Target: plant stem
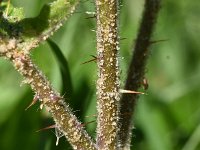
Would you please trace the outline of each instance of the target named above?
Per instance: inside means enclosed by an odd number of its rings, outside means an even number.
[[[118,125],[118,106],[120,96],[119,95],[119,74],[118,57],[117,59],[119,47],[118,26],[118,21],[117,23],[118,15],[118,0],[96,0],[97,18],[97,59],[98,69],[97,92],[97,110],[98,114],[97,121],[97,146],[99,150],[113,150],[117,149],[117,143],[118,137],[117,139]]]
[[[25,79],[24,83],[28,83],[36,94],[36,96],[42,103],[51,114],[56,124],[56,128],[58,128],[65,136],[74,149],[90,150],[94,150],[96,149],[95,145],[92,140],[83,128],[81,123],[80,123],[76,117],[72,112],[68,105],[65,104],[63,97],[59,96],[61,95],[55,91],[52,87],[48,81],[33,63],[30,58],[29,55],[26,54],[22,51],[17,50],[19,49],[14,49],[16,46],[13,45],[13,49],[12,48],[7,51],[7,53],[4,53],[6,58],[8,58],[13,64],[16,69]]]
[[[156,21],[160,6],[160,0],[145,0],[145,4],[143,16],[136,42],[135,46],[133,50],[133,55],[130,66],[129,67],[127,78],[125,86],[125,89],[129,90],[138,91],[138,90],[141,86],[142,81],[144,78],[145,72],[145,68],[146,64],[149,54],[150,39],[152,35],[154,26]],[[138,95],[134,94],[123,94],[120,103],[121,104],[120,111],[120,124],[121,124],[119,133],[119,137],[121,141],[121,148],[125,150],[130,149],[130,147],[132,132],[133,125],[132,124],[133,113],[135,109],[136,103],[137,98],[138,100]]]

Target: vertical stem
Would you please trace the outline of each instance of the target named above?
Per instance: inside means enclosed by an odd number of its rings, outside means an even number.
[[[152,35],[154,27],[156,21],[160,6],[160,0],[145,0],[145,4],[143,16],[136,42],[135,46],[133,50],[133,56],[129,68],[126,82],[125,89],[136,91],[141,87],[141,84],[144,77],[146,64],[149,54],[150,39]],[[120,122],[121,126],[120,127],[119,138],[121,141],[121,147],[125,150],[130,149],[130,145],[132,133],[132,119],[134,110],[135,108],[137,98],[138,100],[138,95],[132,94],[123,94],[120,103],[121,104],[120,111]]]
[[[97,18],[97,54],[98,62],[97,60],[98,68],[97,93],[97,109],[98,113],[97,124],[97,146],[99,150],[115,150],[117,147],[117,142],[118,120],[118,114],[119,92],[119,76],[118,61],[117,57],[119,48],[118,25],[117,18],[118,20],[118,0],[96,0]]]

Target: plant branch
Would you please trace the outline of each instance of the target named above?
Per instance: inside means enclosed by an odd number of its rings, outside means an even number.
[[[125,89],[130,90],[137,91],[141,86],[143,78],[144,79],[146,63],[149,55],[149,51],[150,41],[153,31],[154,27],[160,7],[160,0],[145,0],[145,4],[144,11],[140,27],[135,46],[133,50],[133,55],[130,66],[129,67],[127,78],[125,86]],[[121,141],[121,148],[125,150],[130,149],[130,145],[132,133],[132,127],[133,129],[132,123],[133,113],[135,108],[136,102],[139,96],[136,94],[123,94],[120,102],[121,106],[120,111],[120,122],[121,126],[120,128],[119,137]]]
[[[61,131],[62,131],[65,136],[74,149],[81,149],[86,150],[90,149],[91,150],[96,150],[95,145],[92,140],[83,128],[82,124],[80,123],[76,117],[72,112],[68,105],[65,104],[63,97],[59,96],[61,95],[55,91],[52,87],[48,81],[43,75],[41,71],[39,71],[35,64],[31,61],[30,57],[22,51],[14,48],[17,47],[13,45],[12,49],[8,49],[10,50],[5,53],[5,57],[7,57],[13,64],[16,69],[24,78],[24,82],[29,84],[35,93],[35,97],[37,97],[51,114],[56,124],[56,128],[57,128]]]
[[[30,52],[29,50],[37,46],[41,41],[45,40],[57,30],[61,25],[60,25],[73,11],[79,0],[58,0],[45,6],[38,17],[32,18],[24,19],[22,15],[22,9],[15,8],[10,12],[8,12],[8,17],[4,14],[0,16],[0,56],[10,60],[13,64],[16,69],[24,78],[24,83],[29,84],[35,93],[35,98],[39,99],[46,108],[51,114],[56,124],[56,128],[62,132],[65,136],[74,149],[91,150],[95,150],[96,146],[92,140],[84,129],[82,125],[73,113],[69,106],[65,104],[63,96],[62,98],[59,93],[54,90],[49,82],[42,73],[30,59]]]
[[[118,125],[118,105],[120,96],[119,91],[119,78],[118,53],[119,48],[118,25],[118,0],[107,0],[109,1],[101,0],[96,0],[97,20],[97,59],[98,69],[97,92],[97,111],[98,115],[97,120],[97,146],[99,150],[113,150],[117,149],[117,143],[118,137],[117,139]]]

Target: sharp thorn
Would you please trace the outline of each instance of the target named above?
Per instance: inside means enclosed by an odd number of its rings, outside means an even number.
[[[131,94],[144,94],[146,93],[140,92],[129,90],[120,89],[120,91],[119,89],[120,93]]]
[[[97,120],[92,120],[94,121],[87,122],[79,125],[79,127],[82,127],[87,125],[96,121]]]
[[[84,64],[91,62],[96,61],[96,59],[91,59],[91,60],[81,63]]]
[[[97,59],[97,57],[93,55],[89,55],[93,57],[94,58],[90,60],[82,63],[83,64],[84,64],[98,60]]]
[[[165,42],[170,40],[168,39],[162,39],[164,40],[160,40],[150,41],[150,44],[155,44],[161,42]]]
[[[57,127],[56,126],[55,124],[50,126],[37,130],[36,132],[38,132],[50,129]]]
[[[120,41],[128,39],[126,38],[120,38]]]
[[[35,95],[32,101],[29,105],[25,110],[26,111],[38,101],[38,97],[36,96]]]

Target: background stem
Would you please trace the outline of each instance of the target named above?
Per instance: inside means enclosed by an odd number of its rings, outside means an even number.
[[[125,89],[130,90],[137,91],[141,86],[143,78],[144,79],[146,63],[147,60],[149,55],[149,51],[150,41],[153,31],[154,26],[156,21],[158,12],[160,7],[160,0],[145,0],[145,4],[144,11],[137,38],[135,46],[133,50],[133,55],[130,66],[129,67],[127,78],[125,86]],[[138,100],[138,95],[134,94],[123,94],[120,103],[120,124],[121,124],[119,132],[119,138],[121,142],[121,148],[124,149],[130,149],[130,147],[132,132],[133,125],[132,124],[133,113],[135,109],[136,103],[137,98]]]

